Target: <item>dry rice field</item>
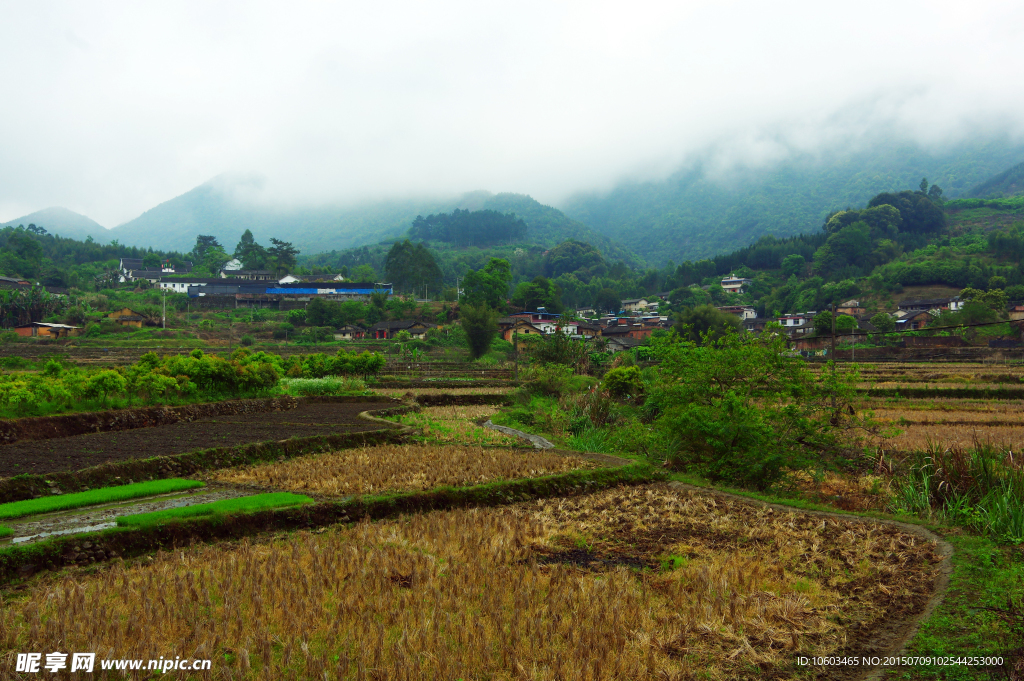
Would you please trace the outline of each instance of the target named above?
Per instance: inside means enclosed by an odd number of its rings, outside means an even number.
[[[116,564],[98,574],[81,573],[39,584],[0,605],[0,646],[6,650],[90,650],[102,657],[212,657],[211,679],[694,679],[791,678],[796,656],[862,652],[877,624],[906,616],[926,598],[936,560],[933,546],[887,527],[845,523],[750,506],[654,485],[496,508],[432,512],[385,522],[337,526],[317,533],[299,532],[272,541],[192,548],[161,555],[149,565]]]
[[[944,449],[954,446],[969,447],[979,443],[1018,450],[1024,443],[1024,404],[1016,400],[952,400],[866,400],[860,406],[862,412],[868,413],[885,429],[902,431],[894,437],[871,439],[868,443],[888,450],[905,451],[924,450],[936,447]]]
[[[293,491],[330,497],[387,492],[426,491],[442,486],[464,486],[499,480],[507,480],[556,474],[576,469],[595,468],[597,464],[582,458],[558,455],[535,450],[464,446],[381,445],[300,457],[272,464],[254,465],[213,471],[208,477],[210,481],[284,491]]]

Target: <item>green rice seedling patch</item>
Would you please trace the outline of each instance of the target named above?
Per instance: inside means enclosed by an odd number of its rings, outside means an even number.
[[[203,482],[199,481],[174,478],[173,479],[157,480],[112,487],[108,487],[82,492],[0,504],[0,519],[11,519],[38,514],[72,509],[86,506],[124,501],[149,496],[176,492],[204,486]]]
[[[116,519],[118,526],[127,527],[142,527],[162,524],[174,519],[179,519],[239,512],[244,512],[287,507],[313,503],[313,499],[307,496],[284,492],[275,492],[222,500],[206,504],[200,504],[147,513],[121,516]]]

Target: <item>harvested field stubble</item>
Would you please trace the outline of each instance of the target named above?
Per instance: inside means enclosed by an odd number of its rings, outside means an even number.
[[[40,585],[0,611],[0,644],[7,650],[96,650],[100,657],[155,658],[160,655],[218,659],[212,679],[343,678],[639,679],[734,679],[791,678],[795,656],[852,653],[880,619],[901,617],[919,601],[930,579],[931,548],[891,529],[826,521],[679,493],[658,486],[607,491],[586,497],[529,503],[501,509],[434,512],[376,524],[364,523],[314,534],[302,532],[270,544],[199,548],[161,555],[148,567],[116,565],[104,573]],[[625,566],[661,565],[666,569],[637,572]]]
[[[955,446],[970,448],[977,444],[988,445],[1019,451],[1024,445],[1024,429],[1019,425],[979,425],[960,424],[956,425],[928,424],[899,426],[903,433],[892,438],[885,439],[880,445],[886,450],[905,451],[925,451],[938,447],[943,449]]]
[[[506,480],[556,474],[571,470],[597,467],[593,462],[581,458],[561,456],[533,450],[453,446],[385,445],[337,451],[326,454],[302,457],[283,462],[216,471],[209,478],[220,482],[255,486],[262,488],[305,492],[328,496],[338,496],[369,493],[430,490],[442,486],[464,486],[502,479]]]

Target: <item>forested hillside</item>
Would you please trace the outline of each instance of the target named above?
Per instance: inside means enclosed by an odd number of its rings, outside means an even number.
[[[45,227],[48,233],[66,238],[84,241],[90,237],[95,241],[105,243],[109,241],[108,230],[86,216],[82,215],[61,207],[53,207],[41,210],[1,224],[0,228],[35,225]]]
[[[225,243],[235,243],[248,228],[258,241],[285,234],[299,250],[307,254],[336,251],[357,246],[395,240],[405,234],[417,217],[450,212],[455,209],[495,211],[502,214],[515,213],[527,226],[524,236],[516,241],[522,245],[551,247],[567,239],[582,239],[592,243],[612,258],[636,261],[636,257],[622,245],[526,195],[472,192],[459,197],[387,200],[357,205],[286,206],[256,202],[247,199],[246,184],[226,178],[217,178],[144,213],[137,218],[110,231],[107,236],[126,244],[184,251],[192,247],[198,234],[215,234]]]
[[[1024,193],[1024,163],[1020,163],[1006,170],[974,187],[967,193],[967,197],[986,198],[997,198]]]
[[[933,154],[914,146],[889,144],[857,152],[840,151],[815,157],[804,155],[765,169],[737,171],[725,177],[716,177],[698,161],[660,182],[625,182],[608,193],[577,194],[562,206],[565,213],[604,234],[618,238],[637,253],[655,264],[711,257],[754,242],[766,235],[784,237],[816,231],[825,216],[834,211],[865,204],[875,194],[915,187],[922,176],[942,187],[947,198],[959,197],[989,177],[1024,158],[1024,146],[988,142]]]

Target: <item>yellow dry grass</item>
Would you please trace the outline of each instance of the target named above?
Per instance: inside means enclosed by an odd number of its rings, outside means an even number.
[[[487,405],[449,406],[426,407],[417,412],[401,415],[390,419],[421,430],[424,438],[430,442],[507,446],[523,445],[520,439],[477,425],[473,420],[485,417],[489,418],[497,413],[498,407]]]
[[[295,491],[330,496],[377,493],[387,491],[422,491],[444,486],[464,486],[502,479],[506,480],[555,474],[582,468],[595,468],[596,464],[586,459],[558,455],[536,450],[491,448],[462,446],[380,445],[301,457],[271,464],[246,466],[215,471],[208,476],[212,481],[286,491]]]
[[[978,443],[992,445],[1017,450],[1024,446],[1024,429],[1019,425],[994,426],[990,425],[959,425],[928,424],[918,425],[897,426],[904,433],[892,438],[887,438],[876,443],[884,449],[900,451],[922,451],[935,447],[946,449],[953,446],[969,448]]]
[[[838,622],[852,623],[863,634],[885,619],[900,617],[923,596],[931,576],[932,548],[889,528],[829,521],[651,487],[609,491],[586,497],[521,504],[515,507],[434,512],[388,522],[332,528],[320,533],[299,532],[269,544],[193,548],[159,556],[150,566],[115,566],[101,574],[70,576],[59,582],[40,585],[0,610],[0,646],[7,650],[97,651],[99,657],[157,658],[162,655],[214,659],[211,679],[647,679],[748,679],[786,676],[797,655],[832,655],[857,646]],[[660,557],[669,560],[666,570],[635,571],[627,560],[657,566]],[[579,552],[595,558],[586,568],[568,562]],[[571,537],[584,549],[564,550]]]
[[[899,425],[928,425],[932,424],[943,425],[1024,425],[1024,411],[1019,404],[1004,405],[987,403],[988,409],[907,409],[903,408],[893,409],[882,408],[873,410],[874,419],[884,423],[891,423]]]

